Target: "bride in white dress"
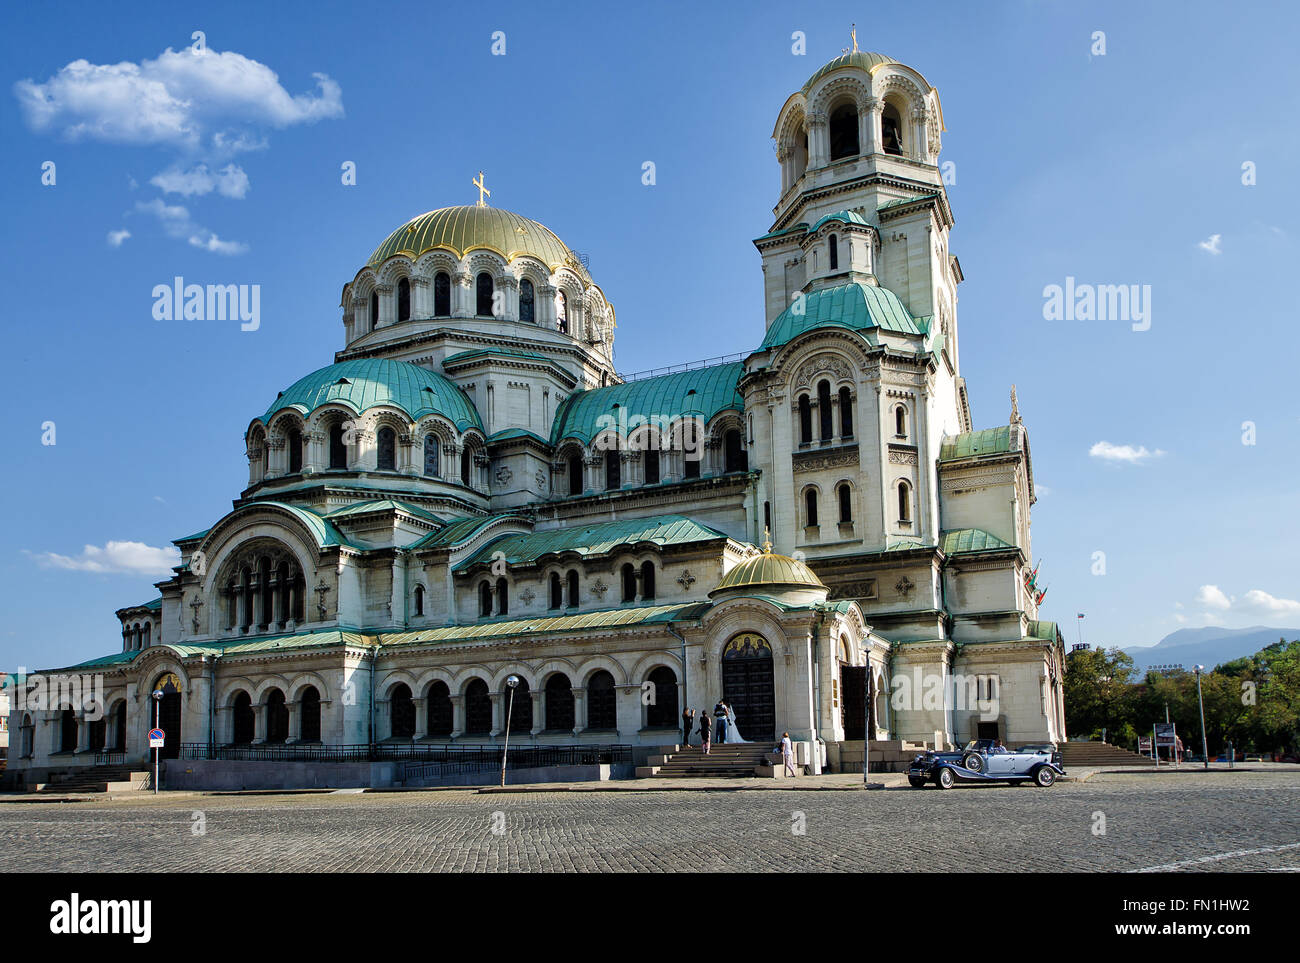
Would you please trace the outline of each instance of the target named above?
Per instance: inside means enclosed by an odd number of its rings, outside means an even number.
[[[736,723],[736,719],[733,707],[728,703],[724,703],[727,711],[727,717],[728,723],[724,742],[728,744],[737,744],[746,743],[750,741],[742,737],[738,730]]]

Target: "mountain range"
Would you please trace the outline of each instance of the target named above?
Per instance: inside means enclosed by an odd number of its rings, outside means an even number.
[[[1239,629],[1216,627],[1178,630],[1168,635],[1152,646],[1131,646],[1123,649],[1133,658],[1138,675],[1153,665],[1180,665],[1190,671],[1197,663],[1209,668],[1252,654],[1284,637],[1287,641],[1300,639],[1300,629],[1256,626]]]

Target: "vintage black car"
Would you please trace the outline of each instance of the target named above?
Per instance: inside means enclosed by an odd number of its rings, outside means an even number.
[[[960,751],[927,751],[916,756],[909,768],[908,781],[913,788],[923,788],[931,782],[941,789],[950,789],[960,781],[1017,783],[1031,781],[1041,787],[1049,787],[1065,772],[1061,764],[1061,754],[1051,745],[1034,746],[1012,751],[988,739],[971,741]]]

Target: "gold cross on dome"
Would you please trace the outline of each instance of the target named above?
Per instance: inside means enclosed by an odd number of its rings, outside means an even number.
[[[856,25],[855,23],[851,25],[852,52],[856,53],[859,52],[856,36]]]
[[[770,537],[770,529],[765,526],[764,537],[764,550],[765,554],[772,554],[772,543]]]
[[[479,198],[476,206],[481,207],[486,207],[487,205],[484,198],[491,195],[491,191],[485,188],[484,183],[484,173],[480,170],[478,174],[478,178],[472,180],[472,184],[478,188],[479,192]]]

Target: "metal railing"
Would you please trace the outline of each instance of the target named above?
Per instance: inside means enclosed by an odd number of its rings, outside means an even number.
[[[121,766],[126,764],[126,752],[121,750],[100,750],[96,752],[94,763],[97,766]]]
[[[179,745],[179,759],[212,759],[228,761],[315,762],[340,762],[398,761],[451,767],[446,772],[466,772],[501,766],[502,744],[382,744],[372,745],[272,744],[225,745],[211,748],[204,744],[188,743]],[[632,763],[631,745],[594,745],[511,745],[509,752],[508,769],[552,766]]]
[[[679,373],[711,366],[744,360],[749,353],[740,352],[703,360],[689,362],[658,368],[648,369],[628,374],[618,373],[618,377],[625,383],[668,374]]]

